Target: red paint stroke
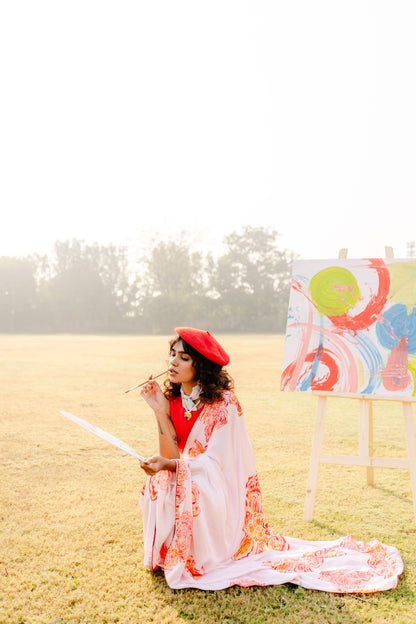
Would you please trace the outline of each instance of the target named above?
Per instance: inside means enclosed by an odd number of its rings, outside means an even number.
[[[340,329],[346,329],[355,332],[368,327],[376,321],[380,315],[386,303],[390,287],[390,274],[383,260],[381,259],[369,259],[369,268],[373,268],[377,272],[379,281],[378,292],[371,297],[365,309],[360,313],[355,316],[351,316],[347,313],[339,316],[328,316],[332,323]]]
[[[382,372],[383,385],[387,390],[396,392],[405,389],[411,384],[412,378],[408,368],[408,339],[401,335],[396,345],[392,348],[386,368]]]
[[[339,370],[335,360],[330,354],[319,347],[306,355],[304,362],[311,364],[303,372],[302,377],[304,377],[310,373],[316,358],[318,358],[321,365],[325,366],[328,372],[319,378],[315,377],[311,382],[310,389],[313,391],[329,391],[333,389],[339,378]],[[282,389],[293,379],[293,375],[296,365],[296,361],[293,361],[282,373],[281,387]]]
[[[303,368],[308,351],[310,339],[313,332],[317,333],[330,343],[331,347],[327,346],[325,351],[331,353],[338,363],[337,365],[340,370],[348,371],[348,374],[344,373],[341,379],[341,385],[337,390],[341,392],[358,392],[358,378],[357,363],[344,340],[338,336],[336,332],[321,327],[317,325],[312,325],[310,320],[306,323],[295,323],[289,326],[290,329],[297,327],[302,328],[303,332],[302,339],[298,340],[295,356],[282,374],[280,390],[285,390],[296,391],[299,379],[303,376]],[[290,371],[291,377],[284,377],[286,371]],[[309,331],[306,338],[306,330]]]

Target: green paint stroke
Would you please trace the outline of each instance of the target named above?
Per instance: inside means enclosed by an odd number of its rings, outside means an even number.
[[[344,314],[354,306],[360,299],[361,295],[359,287],[355,277],[349,270],[341,267],[329,267],[317,273],[313,276],[310,282],[309,288],[313,302],[320,314],[331,316],[340,316]]]
[[[416,302],[416,261],[408,261],[404,262],[393,262],[387,266],[390,274],[391,283],[389,297],[392,301],[406,305],[408,314],[411,313]]]
[[[416,396],[416,356],[410,356],[408,360],[408,367],[409,371],[413,378],[414,384],[413,393],[412,391],[412,396]]]

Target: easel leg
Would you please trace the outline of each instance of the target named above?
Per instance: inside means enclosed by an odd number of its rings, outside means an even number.
[[[412,408],[412,404],[409,402],[403,402],[403,410],[405,425],[406,437],[408,453],[409,468],[410,472],[412,494],[413,498],[413,504],[415,519],[416,521],[416,440]]]
[[[360,402],[360,414],[359,437],[359,456],[364,457],[373,457],[373,416],[372,401],[368,399],[362,399]],[[371,466],[367,466],[367,485],[374,485],[374,468]]]
[[[304,515],[303,519],[310,522],[313,518],[313,513],[316,494],[319,468],[319,462],[323,436],[324,420],[326,404],[326,397],[319,396],[318,399],[315,426],[313,438],[310,464],[304,508]]]
[[[373,404],[371,400],[369,403],[369,411],[368,415],[369,425],[369,442],[368,453],[370,457],[373,457]],[[367,484],[374,486],[374,467],[367,467]]]

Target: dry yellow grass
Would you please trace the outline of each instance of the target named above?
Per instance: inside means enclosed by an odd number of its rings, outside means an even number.
[[[125,389],[165,367],[168,337],[107,336],[0,336],[1,401],[0,406],[0,624],[102,624],[106,623],[189,622],[234,624],[274,622],[283,617],[288,624],[303,623],[415,622],[416,536],[408,471],[376,469],[376,488],[366,487],[364,468],[321,466],[314,522],[303,523],[302,515],[316,404],[313,396],[279,392],[279,385],[283,346],[283,336],[221,336],[221,341],[232,356],[231,370],[253,444],[269,524],[283,534],[313,539],[324,539],[350,533],[361,540],[376,537],[401,549],[407,567],[397,589],[363,599],[319,593],[289,586],[245,589],[236,587],[219,592],[171,591],[160,574],[148,573],[142,566],[141,518],[137,503],[144,477],[136,460],[61,417],[59,409],[70,411],[113,433],[147,456],[157,450],[157,436],[150,411],[136,393],[124,394]],[[357,452],[358,403],[352,400],[329,399],[324,441],[327,452]],[[375,405],[375,450],[377,455],[406,456],[401,406],[381,403]]]

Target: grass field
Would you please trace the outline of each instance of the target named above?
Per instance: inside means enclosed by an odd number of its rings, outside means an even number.
[[[278,533],[308,539],[330,539],[349,534],[364,541],[375,537],[400,549],[406,566],[396,590],[364,596],[332,595],[291,586],[242,588],[234,587],[218,592],[168,589],[161,573],[150,573],[143,568],[142,524],[137,502],[145,478],[135,459],[61,417],[59,410],[64,409],[90,421],[121,438],[145,456],[157,451],[157,436],[151,412],[135,391],[127,395],[123,391],[138,381],[165,369],[168,337],[106,336],[0,336],[0,624],[56,624],[153,623],[256,624],[280,621],[305,624],[416,623],[416,531],[408,470],[375,469],[376,487],[367,487],[364,468],[324,465],[320,469],[314,521],[307,523],[302,518],[316,406],[314,396],[279,392],[284,337],[274,335],[220,336],[231,357],[230,372],[234,379],[254,449],[269,524]],[[328,400],[323,452],[356,454],[358,445],[358,401],[333,397]],[[375,456],[407,457],[401,405],[379,401],[374,404],[374,438]]]

